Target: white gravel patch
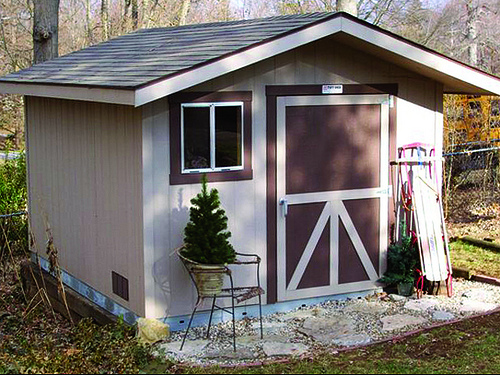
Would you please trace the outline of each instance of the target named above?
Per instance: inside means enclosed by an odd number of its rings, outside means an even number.
[[[429,326],[446,320],[461,319],[500,306],[500,287],[467,280],[453,280],[453,297],[441,296],[425,296],[420,301],[414,297],[388,296],[383,293],[350,300],[330,301],[318,305],[299,308],[286,313],[277,313],[263,317],[264,331],[264,339],[260,340],[258,318],[246,318],[236,322],[237,352],[233,352],[232,329],[232,321],[212,325],[210,337],[206,342],[206,327],[191,328],[185,345],[187,350],[178,351],[184,332],[174,332],[168,341],[157,343],[157,356],[183,363],[189,363],[195,365],[208,365],[212,364],[227,365],[244,364],[300,354],[314,353],[315,349],[328,347],[335,348],[364,344],[396,336],[408,331]],[[335,335],[325,331],[326,323],[329,319],[333,322],[338,321],[350,322],[348,330],[340,335]],[[388,330],[384,328],[384,323],[398,315],[410,316],[413,324]],[[482,310],[469,309],[463,306],[477,306],[481,301]],[[317,324],[318,332],[311,331],[316,321],[324,324]],[[331,336],[331,341],[324,339]]]

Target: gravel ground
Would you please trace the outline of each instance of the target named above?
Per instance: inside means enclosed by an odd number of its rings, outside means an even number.
[[[476,282],[458,279],[453,282],[453,296],[425,296],[420,300],[382,293],[369,295],[363,298],[328,302],[301,308],[285,313],[277,313],[263,317],[264,331],[264,340],[258,339],[258,318],[246,318],[236,322],[237,348],[236,354],[232,347],[232,325],[230,321],[212,326],[210,339],[206,341],[206,327],[197,327],[191,329],[183,352],[177,351],[185,331],[174,332],[169,340],[157,344],[157,354],[179,362],[200,365],[218,364],[223,365],[246,364],[275,359],[281,356],[307,354],[319,348],[337,348],[374,342],[448,320],[460,319],[496,308],[500,306],[500,287]],[[402,318],[407,323],[403,328],[388,329],[384,320]],[[324,327],[324,331],[307,330],[305,326],[327,324],[332,321],[332,326]],[[334,339],[325,341],[325,335]],[[344,331],[335,333],[339,329]]]

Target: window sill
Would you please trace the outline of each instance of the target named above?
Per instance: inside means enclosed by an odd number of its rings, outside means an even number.
[[[206,173],[207,178],[208,182],[223,182],[228,181],[251,180],[253,177],[253,169],[244,169],[242,170],[227,171],[221,172],[217,171],[211,172],[199,172],[195,173],[175,174],[170,174],[170,185],[177,185],[199,183],[201,182],[201,177],[203,173]]]

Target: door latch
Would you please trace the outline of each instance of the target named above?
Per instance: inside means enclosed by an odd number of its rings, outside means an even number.
[[[288,212],[288,200],[285,198],[281,198],[279,202],[279,203],[282,207],[282,210],[283,216],[287,216]]]

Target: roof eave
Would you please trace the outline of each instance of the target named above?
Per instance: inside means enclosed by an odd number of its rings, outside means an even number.
[[[86,87],[70,85],[38,84],[32,83],[12,82],[0,81],[0,92],[8,94],[19,94],[23,95],[64,99],[78,100],[116,104],[131,105],[135,105],[135,93],[133,89],[95,87],[87,86]]]
[[[342,19],[342,33],[352,38],[354,38],[385,51],[390,55],[396,56],[406,61],[405,66],[412,65],[419,67],[415,70],[439,82],[443,83],[446,91],[463,94],[470,94],[477,93],[493,95],[500,95],[500,80],[499,78],[457,61],[424,47],[376,27],[363,22],[364,23],[357,22],[349,18]]]

